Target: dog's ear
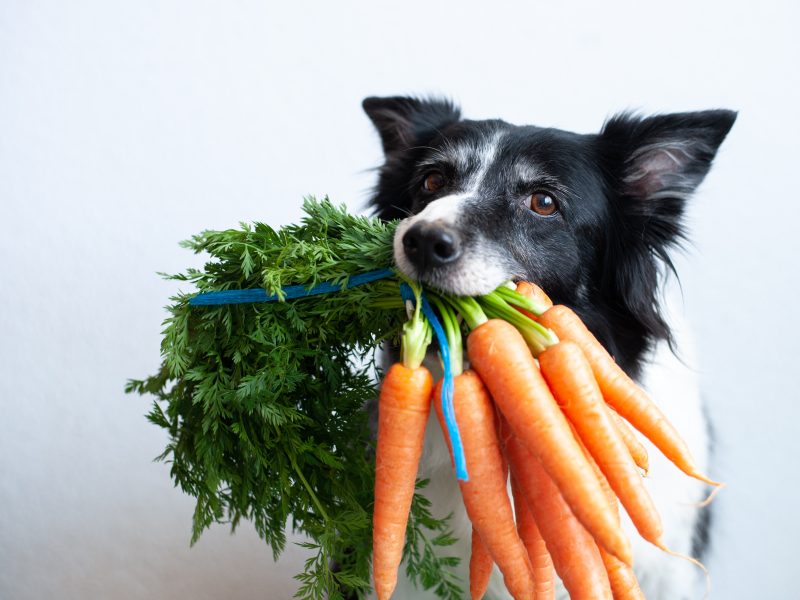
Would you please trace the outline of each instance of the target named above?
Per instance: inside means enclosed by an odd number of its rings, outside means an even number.
[[[733,110],[709,110],[697,112],[671,114],[642,118],[626,113],[613,117],[606,123],[600,136],[604,152],[621,163],[622,191],[628,196],[635,199],[648,199],[671,194],[684,196],[694,191],[707,173],[718,148],[733,125],[737,115]]]
[[[616,299],[614,304],[640,325],[644,334],[670,340],[669,330],[658,308],[659,258],[668,269],[673,268],[667,251],[684,238],[683,217],[686,201],[706,176],[718,149],[736,120],[736,113],[728,110],[711,110],[707,111],[660,115],[644,118],[628,114],[617,115],[606,123],[598,138],[601,164],[610,179],[608,184],[612,191],[612,229],[609,233],[604,264],[604,293]]]
[[[380,135],[385,154],[390,155],[427,142],[442,128],[460,119],[460,111],[451,101],[444,99],[421,99],[397,96],[381,98],[377,97],[369,97],[362,101],[363,109],[372,121]]]

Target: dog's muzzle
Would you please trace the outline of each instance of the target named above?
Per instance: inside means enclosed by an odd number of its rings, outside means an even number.
[[[408,260],[421,273],[428,269],[442,267],[455,261],[461,256],[461,237],[455,229],[441,222],[423,222],[416,223],[405,232],[402,239],[403,249]]]

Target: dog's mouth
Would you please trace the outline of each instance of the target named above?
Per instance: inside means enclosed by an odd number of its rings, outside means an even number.
[[[493,276],[487,277],[487,273],[466,273],[459,270],[453,272],[427,271],[422,273],[414,272],[408,272],[402,268],[399,269],[410,278],[443,293],[456,296],[479,296],[488,294],[507,281],[508,278],[501,276]]]

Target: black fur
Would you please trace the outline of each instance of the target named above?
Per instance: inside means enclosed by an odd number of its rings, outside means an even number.
[[[637,376],[645,353],[657,339],[670,340],[670,333],[659,308],[659,273],[670,266],[669,249],[682,240],[685,201],[707,174],[716,151],[737,118],[733,111],[719,110],[642,117],[627,113],[612,117],[598,134],[586,135],[548,128],[512,125],[500,120],[473,121],[460,119],[460,110],[445,99],[367,98],[362,105],[380,134],[386,156],[372,203],[375,213],[388,220],[418,213],[437,198],[464,191],[467,180],[487,164],[480,164],[480,149],[497,139],[496,153],[457,221],[467,246],[479,238],[499,253],[508,277],[525,278],[540,284],[555,301],[573,307],[629,374]],[[524,204],[531,193],[540,191],[553,195],[560,208],[551,218],[535,215]],[[447,188],[431,194],[423,189],[422,181],[433,169],[446,175]],[[447,288],[448,271],[426,274],[435,285]],[[532,178],[521,177],[519,169],[535,174]]]
[[[407,193],[412,180],[416,162],[424,157],[429,151],[426,144],[441,134],[441,129],[460,121],[460,111],[449,100],[421,100],[403,97],[380,98],[370,97],[363,101],[362,106],[380,134],[385,155],[385,164],[379,171],[378,196],[374,201],[377,213],[383,218],[389,220],[408,216],[411,210]]]
[[[709,551],[711,544],[711,530],[715,519],[716,505],[712,503],[704,508],[698,513],[693,532],[691,555],[699,560],[703,560]],[[716,431],[712,421],[708,415],[708,404],[703,402],[703,412],[708,439],[709,462],[713,463],[716,449]]]
[[[717,150],[735,121],[736,112],[720,110],[642,117],[627,112],[609,119],[598,134],[584,135],[548,128],[512,125],[500,120],[462,121],[459,110],[447,99],[367,98],[363,107],[379,131],[386,156],[372,202],[375,213],[387,220],[418,214],[439,199],[449,197],[459,213],[438,227],[456,232],[459,253],[454,261],[411,260],[418,251],[403,250],[415,275],[428,284],[455,291],[471,273],[499,271],[502,279],[523,278],[539,283],[556,302],[572,306],[625,370],[633,377],[639,376],[645,354],[657,340],[671,341],[671,333],[659,307],[659,284],[662,271],[672,269],[669,251],[684,240],[683,217],[687,200],[707,174]],[[699,512],[692,541],[693,555],[702,557],[709,545],[712,514],[709,507]],[[528,209],[533,192],[544,192],[556,200],[559,210],[553,216],[542,216]],[[441,189],[425,189],[425,177],[432,172],[440,173],[445,183]],[[420,216],[427,219],[433,208]]]

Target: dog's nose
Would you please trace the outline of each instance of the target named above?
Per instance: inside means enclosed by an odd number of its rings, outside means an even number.
[[[455,261],[460,255],[460,237],[455,230],[442,224],[420,222],[415,224],[406,231],[402,240],[406,256],[418,269],[439,267]]]

